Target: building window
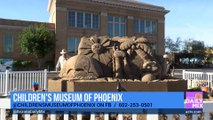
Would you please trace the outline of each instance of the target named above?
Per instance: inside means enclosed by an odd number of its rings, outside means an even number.
[[[13,52],[13,39],[12,35],[5,35],[4,38],[4,43],[3,48],[4,46],[4,51],[5,53],[9,53]]]
[[[111,38],[113,35],[113,23],[108,23],[108,34]]]
[[[117,36],[125,36],[126,34],[126,18],[124,17],[120,17],[108,16],[108,34],[110,37]]]
[[[72,37],[70,38],[68,38],[68,45],[67,43],[68,52],[73,53],[77,53],[79,44],[80,42],[80,38]]]
[[[68,15],[69,19],[68,17],[69,21],[69,26],[75,27],[76,21],[75,23],[76,19],[75,21],[76,16],[76,12],[69,12],[69,17]]]
[[[152,25],[151,33],[154,34],[156,33],[156,21],[153,20],[151,23]]]
[[[153,20],[147,20],[135,18],[134,21],[134,32],[136,33],[140,33],[155,34],[156,32],[156,22]]]
[[[126,34],[126,25],[125,24],[121,24],[120,26],[121,28],[120,32],[120,36],[125,36]]]
[[[140,32],[143,33],[144,33],[145,29],[144,31],[145,24],[144,22],[145,22],[142,18],[140,21]]]
[[[91,14],[87,13],[85,15],[85,28],[92,28],[91,25]]]
[[[120,30],[119,29],[119,25],[120,24],[116,23],[114,25],[114,36],[119,36]]]
[[[146,20],[145,23],[146,23],[145,26],[145,33],[151,33],[151,25],[149,20]]]
[[[93,14],[93,27],[94,29],[98,29],[99,23],[99,16],[97,14]]]
[[[134,19],[134,32],[138,33],[139,31],[139,20],[138,19]]]
[[[83,13],[79,12],[77,12],[77,27],[82,28],[83,28]]]
[[[90,29],[98,29],[99,27],[99,16],[98,14],[88,13],[74,11],[70,11],[68,15],[68,25],[71,27],[85,28]]]

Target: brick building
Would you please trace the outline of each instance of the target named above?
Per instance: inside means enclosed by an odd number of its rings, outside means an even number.
[[[50,16],[49,23],[45,23],[51,26],[55,26],[56,45],[55,50],[55,59],[57,59],[60,54],[61,49],[65,48],[72,54],[76,54],[78,45],[81,37],[84,36],[90,36],[95,34],[99,35],[120,36],[142,36],[147,37],[151,44],[154,51],[159,55],[164,55],[164,43],[165,21],[165,14],[170,12],[163,7],[158,6],[136,1],[137,0],[49,0],[48,9]],[[16,21],[10,20],[0,19],[0,58],[9,57],[15,59],[22,57],[16,54],[19,53],[20,49],[16,42],[18,34],[21,32],[22,28],[30,24],[40,24],[36,22]],[[4,50],[9,46],[12,46],[12,52],[8,53]]]
[[[50,13],[50,22],[55,23],[56,40],[56,54],[60,52],[60,49],[67,48],[69,52],[73,53],[77,53],[77,48],[79,41],[82,36],[90,36],[95,34],[99,35],[120,36],[144,36],[148,38],[153,44],[153,49],[155,49],[159,55],[164,54],[164,38],[165,14],[169,12],[162,7],[148,4],[140,2],[133,0],[50,0],[49,3],[48,10]],[[58,57],[58,55],[55,56]]]
[[[54,32],[55,31],[54,24],[52,23],[46,23],[30,21],[17,20],[1,19],[0,20],[0,62],[5,59],[18,60],[28,60],[33,62],[33,64],[34,68],[37,64],[37,63],[36,59],[33,56],[29,55],[27,55],[21,54],[21,50],[18,43],[18,39],[19,35],[25,27],[29,26],[30,25],[38,25],[43,24],[47,26],[50,30]],[[49,61],[47,58],[44,62]],[[52,58],[52,55],[51,56]]]

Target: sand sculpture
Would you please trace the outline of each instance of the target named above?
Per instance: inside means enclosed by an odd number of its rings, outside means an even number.
[[[79,46],[77,55],[70,58],[65,64],[59,75],[59,76],[63,78],[67,78],[71,80],[74,79],[80,79],[85,80],[101,78],[108,77],[122,79],[130,79],[135,80],[135,79],[143,81],[150,81],[154,79],[159,78],[161,74],[162,68],[158,62],[153,55],[149,46],[149,42],[146,38],[142,37],[116,37],[110,38],[107,36],[97,36],[96,35],[89,37],[82,37]]]

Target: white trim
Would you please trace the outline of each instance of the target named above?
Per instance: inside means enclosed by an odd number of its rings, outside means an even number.
[[[49,0],[48,3],[47,11],[50,12],[50,7],[52,3],[52,0]]]
[[[50,12],[49,22],[51,23],[55,23],[56,21],[56,17],[55,13],[56,15],[56,10],[54,10],[51,14]],[[54,16],[55,16],[55,17],[54,18]]]

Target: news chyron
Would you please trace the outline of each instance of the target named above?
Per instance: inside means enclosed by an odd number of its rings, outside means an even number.
[[[144,114],[180,114],[191,113],[195,114],[198,113],[202,113],[203,105],[203,92],[185,92],[187,93],[181,92],[11,92],[10,98],[11,100],[11,109],[13,113],[18,114],[40,114],[71,113],[113,113]],[[186,99],[184,99],[184,94],[186,94]]]

